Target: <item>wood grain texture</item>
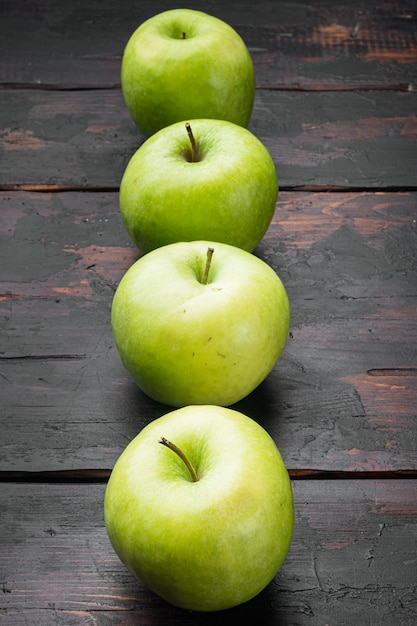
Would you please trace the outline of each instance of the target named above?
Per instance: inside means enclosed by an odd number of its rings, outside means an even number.
[[[322,1],[307,4],[304,0],[264,2],[258,3],[255,12],[253,2],[246,0],[213,1],[194,0],[192,8],[208,12],[226,21],[240,33],[251,53],[256,69],[257,87],[283,89],[387,89],[416,90],[415,63],[417,59],[415,21],[417,16],[415,3],[411,0],[377,2],[373,0],[364,4],[361,0],[333,3]],[[40,88],[113,87],[120,85],[120,62],[126,42],[136,27],[146,19],[161,11],[178,7],[177,3],[170,0],[155,2],[137,2],[126,0],[104,5],[98,0],[86,4],[78,1],[67,3],[45,0],[30,4],[23,0],[2,3],[0,10],[0,85],[32,85]]]
[[[132,578],[111,549],[103,524],[104,485],[119,454],[145,424],[170,410],[143,395],[122,367],[112,339],[110,311],[113,294],[123,273],[140,255],[123,228],[118,207],[118,187],[129,158],[144,140],[128,116],[120,88],[120,65],[125,44],[137,25],[155,13],[178,6],[173,0],[133,1],[6,0],[0,4],[0,576],[0,622],[8,626],[125,626],[229,624],[234,620],[262,625],[285,626],[413,626],[417,621],[416,597],[417,483],[417,183],[417,69],[416,0],[285,1],[195,0],[192,5],[228,21],[243,37],[254,60],[257,90],[250,128],[265,144],[275,160],[281,190],[272,224],[255,253],[271,265],[284,281],[292,306],[291,328],[284,354],[261,387],[236,406],[267,429],[279,447],[291,475],[295,499],[296,524],[292,547],[284,566],[269,587],[249,604],[215,616],[181,611],[165,604]]]
[[[412,190],[416,188],[417,155],[416,142],[417,134],[416,95],[403,93],[299,92],[276,92],[266,90],[257,92],[249,129],[266,145],[275,163],[281,189],[389,189]],[[0,157],[1,163],[0,190],[29,188],[36,189],[117,189],[128,161],[144,140],[130,118],[119,90],[58,91],[10,90],[2,91],[3,106],[0,110]]]
[[[281,192],[269,231],[255,253],[277,270],[287,288],[292,308],[291,333],[284,353],[263,385],[236,407],[255,418],[270,431],[279,446],[289,468],[346,471],[378,471],[417,469],[417,447],[410,433],[414,427],[417,399],[416,238],[417,194],[413,193],[327,193]],[[49,471],[85,469],[110,469],[126,443],[149,421],[171,409],[148,399],[139,391],[122,366],[114,345],[110,324],[111,301],[121,276],[141,254],[129,240],[120,218],[117,193],[55,193],[3,192],[0,196],[0,263],[2,270],[0,305],[3,341],[0,357],[0,385],[3,401],[0,464],[1,471]]]
[[[216,614],[216,624],[245,617],[257,623],[319,626],[328,623],[330,614],[334,623],[347,624],[354,621],[385,625],[411,625],[417,618],[415,601],[417,573],[415,546],[417,538],[417,481],[372,481],[341,481],[293,482],[295,505],[295,532],[290,552],[281,570],[267,589],[251,602],[226,612]],[[0,540],[0,568],[3,592],[0,596],[0,616],[8,625],[83,624],[204,624],[213,622],[213,615],[182,611],[167,605],[134,579],[114,554],[105,532],[102,509],[105,485],[16,485],[0,484],[4,522]]]

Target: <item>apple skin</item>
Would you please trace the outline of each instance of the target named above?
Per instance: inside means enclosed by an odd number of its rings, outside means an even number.
[[[271,437],[257,422],[235,410],[214,406],[189,406],[171,412],[151,422],[130,442],[116,462],[106,489],[104,504],[106,529],[114,550],[129,570],[149,588],[176,607],[198,611],[216,611],[230,608],[253,598],[270,583],[281,566],[290,548],[294,522],[294,512],[291,482],[279,451]],[[177,454],[159,443],[161,437],[168,439],[182,450],[196,470],[198,480],[193,483],[185,465]]]
[[[268,264],[252,254],[227,244],[200,241],[196,242],[182,242],[162,247],[143,256],[128,269],[118,285],[112,304],[111,321],[115,342],[123,364],[141,389],[154,400],[176,407],[192,404],[212,404],[230,406],[248,395],[267,377],[284,348],[289,330],[290,306],[285,287],[276,273]],[[207,285],[200,282],[207,256],[208,247],[214,249]]]
[[[122,91],[127,108],[137,126],[146,137],[173,123],[191,118],[205,118],[224,119],[246,127],[249,122],[253,107],[255,91],[255,79],[253,63],[245,43],[233,28],[221,20],[203,12],[190,9],[173,9],[154,16],[140,25],[127,42],[122,59],[121,74]]]
[[[200,119],[189,122],[201,160],[194,162],[189,160],[191,145],[185,122],[180,122],[163,129],[143,143],[130,159],[122,177],[119,197],[120,209],[124,224],[131,238],[142,251],[147,252],[158,247],[179,241],[210,240],[237,246],[250,252],[254,250],[265,234],[273,217],[278,193],[278,183],[275,165],[271,156],[261,141],[248,130],[229,122],[220,120]]]

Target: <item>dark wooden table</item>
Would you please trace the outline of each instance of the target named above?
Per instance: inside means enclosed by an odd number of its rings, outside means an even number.
[[[124,370],[115,349],[110,324],[111,300],[121,276],[140,254],[124,231],[118,209],[118,186],[126,164],[143,139],[134,126],[122,101],[119,72],[124,45],[136,26],[156,12],[177,6],[167,1],[4,0],[0,4],[0,321],[1,446],[0,451],[0,623],[7,625],[148,625],[225,623],[246,618],[253,624],[328,626],[417,624],[417,8],[414,0],[252,2],[216,0],[191,4],[227,21],[243,36],[253,56],[257,79],[256,101],[250,128],[265,143],[275,160],[281,189],[272,226],[255,252],[277,271],[287,287],[292,307],[291,331],[284,354],[265,383],[236,407],[259,421],[274,437],[291,475],[295,500],[295,532],[290,554],[271,586],[246,605],[217,615],[185,612],[167,605],[135,581],[112,551],[103,524],[103,496],[108,476],[119,454],[145,424],[168,410],[143,396]]]

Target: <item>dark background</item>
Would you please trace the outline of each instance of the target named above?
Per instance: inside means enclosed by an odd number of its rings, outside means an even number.
[[[102,501],[107,478],[119,454],[144,425],[170,409],[145,398],[123,369],[115,349],[110,324],[111,299],[122,275],[140,254],[126,235],[118,209],[118,186],[127,161],[144,139],[129,118],[120,90],[120,64],[126,39],[145,18],[176,5],[171,2],[8,0],[0,4],[0,444],[0,581],[0,616],[7,625],[86,624],[196,624],[247,618],[257,623],[286,625],[409,624],[416,623],[417,457],[417,228],[417,62],[416,5],[411,1],[193,2],[192,6],[224,19],[242,35],[254,60],[257,88],[250,130],[265,143],[276,163],[280,192],[272,225],[255,252],[275,269],[287,287],[292,309],[291,331],[285,351],[267,380],[237,407],[264,426],[277,442],[292,479],[296,514],[294,541],[284,566],[267,589],[247,605],[215,616],[180,611],[163,603],[130,576],[111,549],[103,526]]]

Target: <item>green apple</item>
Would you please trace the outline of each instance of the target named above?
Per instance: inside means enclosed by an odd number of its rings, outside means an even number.
[[[248,124],[254,103],[255,81],[252,59],[244,42],[234,29],[220,19],[192,9],[173,9],[159,14],[142,23],[131,36],[124,51],[121,69],[121,84],[126,105],[131,116],[140,130],[147,136],[175,122],[193,118],[211,118],[228,120],[243,126]]]
[[[122,218],[129,235],[139,248],[145,252],[170,243],[205,239],[227,243],[252,252],[266,232],[272,219],[278,194],[277,174],[271,155],[261,141],[248,130],[230,122],[219,120],[201,119],[188,122],[179,122],[161,130],[146,141],[132,156],[122,177],[119,200]]]
[[[185,609],[200,611],[216,611],[230,608],[251,599],[269,584],[281,566],[290,548],[294,519],[292,490],[289,476],[281,456],[272,438],[257,422],[235,410],[208,405],[186,407],[171,412],[151,422],[130,442],[116,462],[106,489],[104,502],[105,524],[113,548],[126,567],[148,587],[172,604]]]
[[[196,242],[182,242],[162,247],[143,256],[128,269],[118,285],[112,304],[111,320],[116,345],[123,363],[141,389],[153,399],[165,404],[177,407],[193,404],[212,404],[230,406],[248,395],[267,377],[284,348],[289,329],[290,307],[285,287],[276,273],[267,263],[250,253],[226,244],[200,241]]]

